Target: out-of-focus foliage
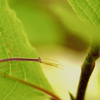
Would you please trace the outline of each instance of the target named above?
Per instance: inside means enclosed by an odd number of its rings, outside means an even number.
[[[82,23],[77,17],[68,4],[65,0],[57,0],[53,1],[39,0],[35,1],[29,0],[18,0],[12,1],[14,0],[7,0],[11,2],[9,3],[14,10],[16,11],[17,15],[21,20],[22,21],[26,32],[29,37],[29,41],[30,41],[32,45],[41,46],[39,45],[54,44],[60,44],[68,46],[74,48],[74,44],[78,50],[79,45],[81,49],[85,48],[85,45],[89,43],[91,40],[91,36],[95,37],[95,32],[96,33],[99,34],[99,31],[97,30],[93,27],[89,25]],[[96,36],[97,39],[96,40],[100,42],[98,36]],[[75,40],[78,39],[79,41]],[[70,38],[71,37],[73,38]]]
[[[58,14],[54,12],[56,8],[58,7],[65,11],[66,9],[66,14],[69,13],[67,14],[71,13],[73,17],[74,16],[76,17],[72,10],[71,9],[67,2],[63,1],[63,2],[58,4],[57,2],[48,1],[43,1],[39,0],[37,1],[33,1],[29,0],[29,1],[18,0],[14,1],[12,0],[8,0],[11,7],[16,11],[17,15],[23,23],[23,25],[27,34],[29,37],[29,41],[30,41],[32,45],[41,46],[39,45],[54,44],[61,44],[78,50],[79,47],[79,50],[84,50],[85,44],[86,46],[86,42],[88,43],[86,39],[81,40],[79,37],[80,36],[73,35],[74,32],[65,25],[62,21],[60,17],[60,15],[63,16],[62,14],[58,15]],[[54,6],[55,3],[54,11],[53,10],[51,7]],[[71,11],[69,12],[68,13],[68,8]],[[66,20],[70,20],[68,19],[64,19],[66,23]],[[74,42],[77,45],[75,46],[74,47]],[[62,8],[63,5],[66,8]],[[80,46],[83,44],[84,46]],[[72,24],[71,28],[73,26]],[[81,37],[83,38],[82,35]],[[76,40],[78,39],[79,41]],[[80,41],[82,42],[79,42]]]
[[[40,5],[39,6],[37,2],[32,2],[30,5],[30,1],[25,2],[22,0],[23,1],[19,2],[21,0],[17,0],[17,5],[16,2],[13,6],[13,3],[11,7],[16,11],[17,15],[21,20],[22,21],[26,32],[29,37],[30,42],[34,45],[50,44],[58,42],[60,39],[60,42],[61,42],[60,38],[61,39],[62,34],[61,36],[60,32],[61,34],[61,28],[60,30],[59,25],[57,21],[56,19],[55,21],[55,19],[51,13],[52,12],[48,12],[48,10]],[[10,2],[11,3],[14,1]]]
[[[90,41],[91,40],[91,36],[96,37],[97,41],[94,42],[99,42],[100,44],[100,39],[98,38],[99,32],[99,30],[98,30],[94,27],[87,23],[88,24],[84,23],[83,23],[73,14],[64,7],[61,5],[53,5],[55,6],[51,6],[51,9],[58,15],[64,26],[70,30],[71,32],[72,30],[72,34],[76,34],[74,35],[78,36],[84,40],[85,39]]]

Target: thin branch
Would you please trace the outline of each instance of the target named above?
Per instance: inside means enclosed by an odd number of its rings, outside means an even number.
[[[84,100],[84,98],[86,90],[87,85],[90,77],[92,73],[95,66],[95,62],[97,59],[98,57],[99,59],[99,46],[95,44],[94,43],[89,51],[87,56],[86,57],[84,62],[82,66],[80,79],[77,93],[76,100]]]

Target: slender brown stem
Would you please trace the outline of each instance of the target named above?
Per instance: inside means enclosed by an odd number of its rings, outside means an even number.
[[[92,68],[90,72],[89,73],[85,73],[84,70],[82,70],[80,78],[80,80],[78,89],[77,96],[76,100],[84,100],[84,97],[86,89],[88,82],[89,79],[94,67],[95,63],[94,62],[91,66]],[[90,70],[90,69],[89,68],[89,70]]]
[[[28,82],[17,78],[9,75],[4,74],[0,72],[0,75],[3,76],[7,77],[16,81],[26,84],[30,86],[43,92],[49,95],[55,100],[61,100],[59,97],[52,93],[42,88]]]
[[[92,72],[93,72],[93,70],[95,66],[95,62],[99,56],[99,47],[94,45],[93,45],[89,51],[88,55],[87,55],[85,60],[82,66],[80,79],[77,93],[76,100],[84,100],[84,98],[86,90],[87,85]]]

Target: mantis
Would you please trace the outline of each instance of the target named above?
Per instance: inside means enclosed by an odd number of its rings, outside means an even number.
[[[48,65],[52,66],[59,68],[58,65],[59,67],[59,64],[46,61],[42,61],[41,58],[42,57],[34,58],[25,58],[17,57],[13,57],[13,56],[8,43],[4,43],[3,46],[4,44],[8,44],[7,45],[12,56],[12,58],[8,58],[0,59],[0,63],[10,61],[10,62],[5,65],[1,67],[0,68],[0,69],[6,66],[12,62],[13,61],[30,61],[42,63]],[[16,70],[17,68],[17,63],[16,65]],[[61,67],[61,69],[62,69],[62,68]],[[2,46],[2,45],[1,45],[1,46]]]

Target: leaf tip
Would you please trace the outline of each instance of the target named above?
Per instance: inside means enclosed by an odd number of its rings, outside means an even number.
[[[70,98],[71,100],[75,100],[74,96],[72,95],[73,94],[68,91],[70,90],[67,90],[70,96]]]

